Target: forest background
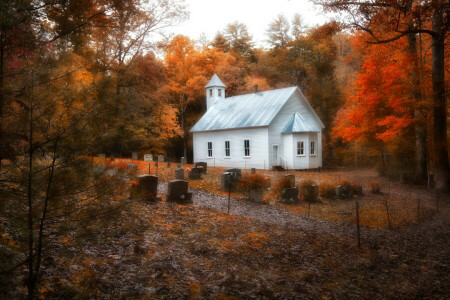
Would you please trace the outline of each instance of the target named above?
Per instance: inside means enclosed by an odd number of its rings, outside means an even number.
[[[178,161],[182,155],[192,159],[192,140],[189,130],[206,110],[204,86],[215,72],[227,86],[226,95],[230,96],[252,92],[255,84],[261,91],[289,86],[299,86],[324,123],[324,167],[352,166],[356,167],[377,166],[382,173],[396,177],[405,176],[416,182],[425,182],[429,171],[444,166],[439,176],[448,188],[448,117],[447,100],[449,64],[448,51],[442,52],[443,73],[438,75],[444,90],[439,104],[436,99],[433,77],[433,45],[438,39],[447,50],[448,4],[444,1],[319,1],[327,10],[346,11],[348,17],[342,22],[333,21],[313,28],[305,28],[300,14],[289,20],[281,15],[274,20],[267,20],[267,48],[256,48],[245,24],[236,22],[228,25],[211,40],[202,39],[197,41],[181,35],[158,38],[161,31],[170,32],[170,27],[183,21],[188,15],[183,2],[168,0],[143,1],[139,0],[25,1],[2,1],[1,11],[0,64],[0,158],[17,159],[29,150],[25,145],[31,139],[29,122],[34,123],[35,139],[46,137],[46,142],[36,140],[35,152],[49,144],[49,131],[58,127],[59,133],[75,126],[79,129],[72,139],[77,142],[77,153],[89,155],[100,153],[117,157],[130,156],[132,151],[166,155],[171,161]],[[31,102],[35,103],[35,116],[44,121],[38,124],[29,114]],[[441,26],[433,27],[441,13]]]

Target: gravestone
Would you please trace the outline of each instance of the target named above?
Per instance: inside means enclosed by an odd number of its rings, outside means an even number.
[[[228,169],[224,171],[227,172],[232,173],[232,174],[234,177],[236,181],[236,182],[240,181],[242,177],[241,170],[242,169],[234,168],[230,168],[232,169]]]
[[[188,174],[189,179],[202,179],[201,173],[201,169],[197,168],[195,168],[195,167],[191,169]]]
[[[144,154],[144,161],[147,162],[152,162],[153,160],[153,155],[151,154]]]
[[[138,188],[140,193],[144,195],[145,199],[149,201],[153,201],[160,200],[160,199],[161,198],[157,197],[158,177],[157,176],[147,175],[140,175],[137,177],[138,181]]]
[[[308,190],[307,195],[308,196],[307,201],[313,202],[317,202],[319,199],[319,186],[317,185],[313,185],[309,186],[307,190]]]
[[[186,163],[187,165],[187,158],[185,157],[181,157],[181,164],[185,165]]]
[[[132,160],[138,160],[138,152],[132,152]]]
[[[128,163],[130,164],[127,164],[127,168],[131,170],[133,170],[137,169],[137,165],[132,163]]]
[[[207,163],[205,162],[197,162],[194,164],[194,168],[199,168],[202,174],[206,174],[207,172]]]
[[[336,187],[336,196],[341,199],[345,198],[349,198],[351,195],[351,187],[348,185],[339,185],[337,186]]]
[[[184,180],[184,170],[182,168],[178,168],[176,169],[175,170],[175,179],[180,180]]]
[[[186,203],[192,203],[192,193],[188,192],[188,182],[184,180],[173,180],[168,183],[167,201],[169,202]]]
[[[255,174],[256,173],[256,169],[255,168],[251,168],[251,174]]]
[[[181,163],[177,165],[177,169],[181,168]]]
[[[164,162],[164,156],[162,155],[158,155],[158,162]]]
[[[167,168],[170,168],[170,162],[167,162]]]
[[[98,154],[97,156],[100,158],[106,158],[106,155],[104,154]]]
[[[288,179],[290,184],[290,188],[294,188],[295,186],[295,175],[286,174],[286,175],[283,176],[283,177]]]
[[[298,187],[294,187],[290,188],[286,188],[282,190],[282,202],[285,203],[295,203],[299,202],[299,198],[298,196],[299,190],[298,192]]]
[[[110,155],[110,161],[113,162],[114,160],[114,155]]]
[[[263,191],[262,189],[258,189],[256,190],[250,190],[249,197],[249,201],[257,203],[265,203],[263,196]]]
[[[233,173],[229,172],[225,172],[221,174],[221,190],[226,191],[228,191],[229,187],[231,188],[231,192],[232,191],[236,188],[237,185],[235,180],[234,179]],[[230,187],[229,184],[231,181],[231,185]]]

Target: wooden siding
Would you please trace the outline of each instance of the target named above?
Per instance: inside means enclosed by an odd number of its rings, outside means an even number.
[[[247,129],[238,129],[219,131],[197,132],[193,132],[194,154],[194,162],[206,162],[210,166],[245,168],[254,168],[261,169],[269,167],[269,160],[267,148],[268,142],[268,128],[249,128]],[[244,140],[250,140],[250,157],[244,157]],[[212,157],[208,157],[207,148],[207,142],[213,142],[213,153]],[[230,141],[230,157],[225,157],[225,141]]]

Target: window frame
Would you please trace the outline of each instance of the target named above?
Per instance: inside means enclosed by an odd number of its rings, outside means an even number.
[[[251,156],[250,147],[250,139],[244,139],[244,157],[249,157]],[[245,144],[247,143],[248,145]]]
[[[304,141],[297,141],[297,156],[305,156],[305,146]],[[299,150],[301,150],[301,153],[299,153]],[[302,145],[301,146],[301,147],[298,146]]]
[[[315,142],[316,141],[310,141],[310,156],[314,156],[316,155]]]
[[[231,156],[231,144],[229,140],[225,140],[224,143],[225,141],[225,158],[230,158]],[[228,146],[227,148],[227,144],[228,142]]]
[[[213,147],[212,143],[213,145],[212,141],[208,141],[207,144],[207,156],[208,158],[212,158],[213,156],[212,157],[213,153]]]
[[[209,96],[212,97],[213,95],[213,89],[209,89]]]
[[[222,95],[222,89],[218,89],[218,96],[221,97]]]

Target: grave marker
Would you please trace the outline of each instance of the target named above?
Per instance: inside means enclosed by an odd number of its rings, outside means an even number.
[[[184,180],[173,180],[168,183],[168,189],[167,200],[168,202],[187,203],[192,203],[192,193],[188,192],[188,182]]]

